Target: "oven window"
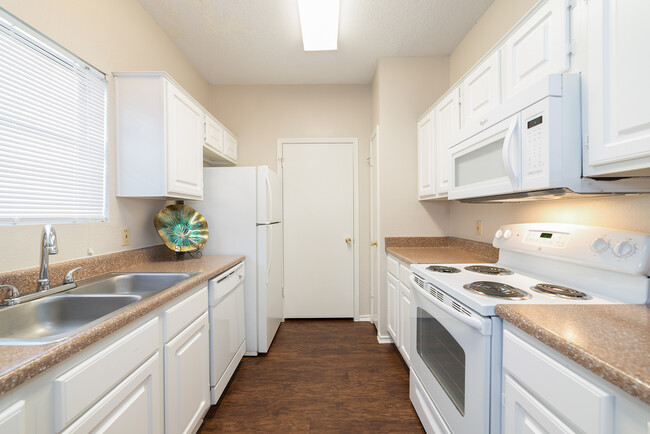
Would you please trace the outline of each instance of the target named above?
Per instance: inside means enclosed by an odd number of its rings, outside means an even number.
[[[453,337],[437,320],[421,308],[417,308],[417,352],[461,414],[464,415],[465,401],[465,352]]]

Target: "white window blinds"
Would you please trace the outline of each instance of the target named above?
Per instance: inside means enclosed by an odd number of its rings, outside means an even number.
[[[106,164],[107,84],[105,75],[7,13],[0,9],[0,223],[70,222],[75,221],[102,221],[107,219],[106,176]]]

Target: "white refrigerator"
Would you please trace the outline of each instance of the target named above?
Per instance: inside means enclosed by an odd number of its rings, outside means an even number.
[[[209,239],[202,251],[206,254],[242,254],[246,256],[244,285],[246,324],[246,355],[255,355],[267,352],[278,328],[283,319],[283,290],[282,286],[283,252],[282,211],[282,187],[280,177],[266,166],[254,167],[218,167],[204,168],[204,200],[187,202],[206,218],[209,229]]]

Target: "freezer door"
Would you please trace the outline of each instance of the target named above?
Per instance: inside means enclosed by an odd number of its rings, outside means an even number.
[[[283,278],[282,274],[283,266],[283,235],[281,222],[267,225],[258,225],[258,265],[257,274],[258,304],[258,352],[267,353],[279,326],[283,319]]]
[[[264,224],[282,221],[282,186],[281,179],[276,173],[272,171],[266,166],[259,166],[257,170],[257,224]]]

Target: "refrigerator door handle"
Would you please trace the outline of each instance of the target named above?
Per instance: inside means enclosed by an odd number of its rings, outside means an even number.
[[[271,268],[272,259],[272,255],[273,233],[271,230],[271,226],[267,225],[266,227],[267,239],[267,276],[269,276]],[[268,284],[268,278],[267,280],[267,286]]]
[[[266,185],[268,201],[266,212],[266,222],[270,222],[273,218],[273,194],[269,178],[267,175],[266,180]]]

